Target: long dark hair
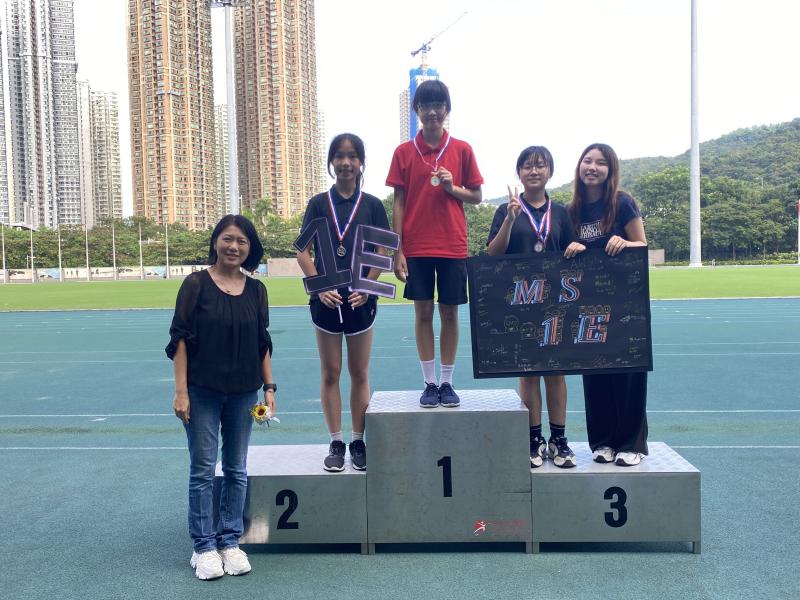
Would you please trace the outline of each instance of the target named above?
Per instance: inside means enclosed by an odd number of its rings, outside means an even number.
[[[360,189],[363,176],[363,170],[365,167],[366,158],[365,157],[365,148],[363,140],[357,135],[350,133],[342,133],[335,136],[331,142],[329,147],[327,161],[327,167],[329,175],[335,178],[335,176],[331,171],[332,162],[339,148],[344,141],[350,141],[361,163],[361,169],[356,178],[356,184]]]
[[[580,222],[581,208],[587,194],[587,190],[580,177],[580,166],[585,156],[592,150],[599,150],[608,164],[608,176],[603,185],[603,191],[600,201],[604,208],[603,216],[600,225],[603,233],[607,233],[612,230],[617,216],[617,195],[619,191],[619,160],[617,154],[609,145],[601,143],[595,143],[588,146],[581,154],[575,170],[574,184],[572,201],[568,207],[569,212],[577,231],[580,232]]]
[[[208,264],[213,265],[217,262],[218,256],[214,246],[217,239],[224,229],[231,225],[235,226],[241,230],[249,240],[250,247],[249,254],[241,266],[247,271],[254,271],[258,266],[264,254],[264,250],[254,226],[250,220],[241,215],[228,214],[219,221],[213,230],[209,247]]]

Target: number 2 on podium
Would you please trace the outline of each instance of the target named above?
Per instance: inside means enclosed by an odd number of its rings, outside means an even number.
[[[452,479],[451,456],[444,456],[437,462],[437,466],[442,467],[442,475],[443,497],[452,497]]]

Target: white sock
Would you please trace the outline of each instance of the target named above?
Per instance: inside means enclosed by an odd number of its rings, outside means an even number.
[[[364,433],[362,432],[357,432],[353,431],[352,434],[352,441],[362,440],[363,442]]]
[[[330,433],[331,441],[343,441],[343,437],[341,431],[333,433]]]
[[[452,385],[452,379],[453,373],[455,366],[453,365],[448,365],[442,364],[441,367],[440,385],[445,384],[443,383],[448,383]]]
[[[424,383],[432,383],[438,385],[435,373],[435,359],[427,361],[420,361],[420,365],[423,373]]]

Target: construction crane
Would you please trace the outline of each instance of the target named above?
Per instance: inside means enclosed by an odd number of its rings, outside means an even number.
[[[431,44],[435,39],[448,30],[464,17],[468,11],[465,11],[453,21],[441,30],[432,36],[428,41],[424,43],[417,49],[411,52],[411,56],[414,57],[421,53],[421,63],[423,66],[427,65],[427,53],[431,48]]]

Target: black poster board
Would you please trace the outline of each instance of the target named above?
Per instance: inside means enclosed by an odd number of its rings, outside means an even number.
[[[571,259],[552,253],[474,257],[468,261],[473,370],[474,378],[509,377],[536,375],[631,372],[653,370],[647,247],[626,248],[617,257],[610,257],[602,250],[588,250]]]

